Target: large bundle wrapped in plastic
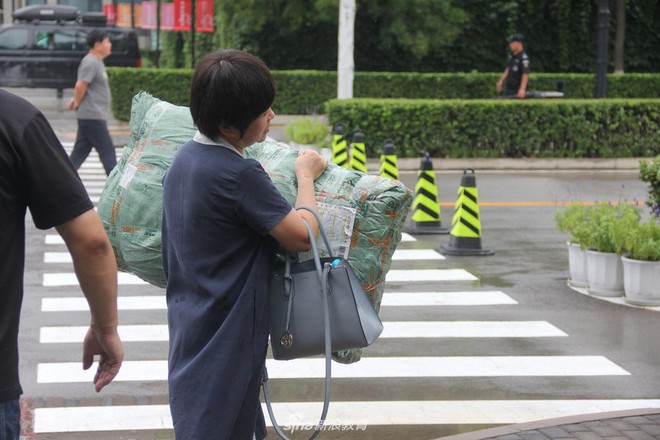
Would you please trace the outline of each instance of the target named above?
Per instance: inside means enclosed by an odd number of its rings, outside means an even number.
[[[151,284],[161,287],[165,286],[161,255],[162,180],[177,149],[193,137],[195,130],[188,108],[173,105],[141,92],[133,98],[130,123],[131,137],[116,167],[109,176],[99,202],[98,212],[104,224],[121,270],[133,273]],[[400,182],[344,169],[330,163],[315,185],[318,201],[332,205],[353,208],[355,212],[348,259],[376,311],[380,308],[386,275],[390,268],[392,255],[401,239],[401,232],[412,201],[412,192]],[[245,150],[245,155],[260,162],[284,197],[293,205],[296,198],[296,181],[293,167],[297,151],[284,144],[269,138]],[[348,363],[359,360],[361,350],[352,350],[338,354],[337,360]]]

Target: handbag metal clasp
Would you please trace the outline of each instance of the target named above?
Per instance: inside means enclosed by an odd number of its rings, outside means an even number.
[[[293,343],[293,337],[291,333],[287,331],[285,331],[282,335],[280,339],[280,344],[285,348],[291,348],[291,347]]]

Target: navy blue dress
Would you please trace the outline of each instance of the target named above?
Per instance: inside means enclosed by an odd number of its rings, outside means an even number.
[[[163,181],[163,262],[166,275],[169,335],[169,390],[170,406],[177,440],[252,439],[255,433],[258,440],[267,435],[259,398],[261,370],[265,362],[269,329],[267,291],[268,278],[277,248],[277,242],[268,234],[292,209],[257,161],[244,158],[231,148],[200,143],[199,134],[178,150]]]

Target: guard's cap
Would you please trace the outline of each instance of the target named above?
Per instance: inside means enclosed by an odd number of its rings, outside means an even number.
[[[516,33],[511,35],[507,38],[507,40],[509,43],[514,42],[519,42],[524,43],[524,37],[522,34]]]

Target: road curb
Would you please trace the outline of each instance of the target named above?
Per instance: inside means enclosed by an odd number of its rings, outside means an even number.
[[[483,440],[495,437],[521,433],[522,432],[571,424],[577,424],[602,420],[609,419],[639,416],[660,414],[659,408],[641,408],[636,409],[595,413],[560,417],[497,427],[438,438],[434,440]]]

